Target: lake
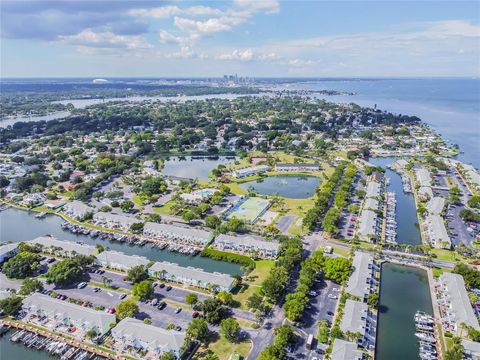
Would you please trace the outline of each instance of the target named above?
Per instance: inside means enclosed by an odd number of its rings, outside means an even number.
[[[84,235],[77,235],[61,228],[63,219],[55,215],[49,215],[41,219],[35,218],[33,213],[13,208],[10,208],[0,212],[0,242],[19,242],[33,239],[39,236],[49,234],[60,240],[67,240],[95,245],[100,244],[112,250],[120,251],[130,255],[138,255],[143,256],[153,261],[167,261],[176,263],[182,266],[190,266],[197,267],[209,272],[218,272],[233,275],[242,273],[240,265],[227,262],[213,260],[208,258],[198,256],[192,257],[149,246],[139,246],[120,242],[103,240]]]
[[[17,359],[28,360],[45,360],[58,359],[58,357],[51,356],[45,351],[38,351],[34,349],[27,347],[20,343],[15,343],[10,341],[10,337],[13,333],[13,331],[9,331],[8,333],[3,336],[0,340],[0,359],[3,360]]]
[[[227,165],[232,163],[235,161],[235,157],[228,156],[208,157],[185,156],[183,157],[173,156],[175,157],[169,157],[165,162],[162,173],[169,176],[194,179],[197,178],[200,180],[208,181],[210,172],[220,164]]]
[[[423,311],[431,315],[433,314],[432,304],[429,287],[427,272],[422,269],[388,263],[383,263],[381,271],[380,300],[379,316],[377,329],[376,360],[413,360],[419,358],[419,345],[415,333],[414,314],[418,311]]]
[[[251,186],[255,192],[264,195],[272,195],[277,194],[282,197],[291,198],[309,198],[314,196],[316,188],[320,183],[320,178],[312,176],[270,176],[257,181],[252,181],[239,184],[242,188],[246,190]]]
[[[386,168],[386,176],[390,179],[390,183],[388,186],[388,192],[395,192],[397,201],[396,208],[397,234],[397,242],[400,244],[405,244],[418,245],[422,243],[420,232],[418,226],[418,220],[415,202],[413,194],[404,192],[401,177],[400,175],[385,167],[388,165],[399,159],[394,157],[385,157],[383,158],[370,158],[368,161],[374,165]]]

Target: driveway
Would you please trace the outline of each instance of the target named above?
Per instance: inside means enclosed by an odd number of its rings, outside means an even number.
[[[279,218],[276,224],[276,226],[280,231],[281,233],[285,234],[290,226],[296,218],[295,215],[286,215]]]

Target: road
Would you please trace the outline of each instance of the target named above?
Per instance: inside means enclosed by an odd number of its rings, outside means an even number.
[[[281,233],[286,234],[288,229],[295,219],[296,218],[295,215],[286,215],[279,218],[276,224],[276,227],[279,229]]]

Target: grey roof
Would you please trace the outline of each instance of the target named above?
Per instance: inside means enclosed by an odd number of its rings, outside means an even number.
[[[61,248],[65,251],[70,252],[75,252],[82,255],[92,255],[96,253],[96,249],[94,246],[90,245],[72,242],[71,241],[61,240],[48,236],[44,236],[42,237],[38,237],[34,239],[26,242],[32,244],[39,244],[46,248],[53,247],[57,247]]]
[[[372,198],[367,198],[365,201],[364,205],[364,209],[368,209],[377,210],[379,206],[379,204],[377,200]]]
[[[80,201],[76,200],[73,201],[69,203],[67,203],[64,207],[64,211],[69,212],[79,213],[83,213],[92,212],[94,209]]]
[[[359,233],[361,236],[365,236],[376,233],[376,223],[377,215],[374,211],[370,210],[363,210],[361,213],[359,221]]]
[[[259,172],[266,171],[270,168],[269,167],[265,165],[257,165],[259,166],[247,167],[249,168],[238,169],[234,171],[234,174],[238,174],[241,175],[246,174]]]
[[[107,265],[110,264],[115,265],[115,264],[119,265],[123,265],[124,267],[129,268],[140,265],[147,265],[150,261],[146,257],[135,255],[127,255],[123,253],[116,251],[110,250],[108,251],[104,251],[96,256],[98,261]]]
[[[293,168],[302,167],[307,168],[311,168],[318,169],[319,167],[319,165],[317,164],[305,163],[279,163],[274,166],[276,167]]]
[[[349,331],[355,333],[357,332],[363,335],[365,334],[366,319],[368,311],[368,305],[365,303],[348,299],[347,300],[344,309],[344,313],[340,325],[340,329],[344,332]]]
[[[0,290],[0,300],[2,300],[10,297],[11,295],[12,294],[8,291],[4,290]]]
[[[215,242],[220,242],[231,243],[253,248],[269,250],[274,251],[278,251],[279,243],[276,241],[269,241],[262,239],[258,239],[248,235],[244,236],[233,236],[224,234],[220,234],[220,235],[216,237]]]
[[[200,229],[192,227],[177,226],[175,225],[159,223],[147,222],[144,227],[144,233],[151,235],[156,234],[160,235],[165,234],[172,234],[172,236],[177,236],[181,238],[190,238],[203,243],[208,243],[211,239],[213,235],[212,231],[207,231]]]
[[[81,306],[65,301],[56,299],[49,296],[38,293],[33,293],[33,294],[25,298],[23,302],[23,307],[32,311],[42,311],[47,317],[52,318],[56,317],[59,320],[64,320],[58,316],[62,316],[79,325],[77,326],[85,325],[89,328],[96,327],[100,329],[107,329],[111,323],[115,323],[115,315],[106,313],[102,311],[98,311],[91,308]]]
[[[369,293],[370,286],[367,281],[372,275],[372,269],[370,269],[368,265],[373,264],[373,258],[370,254],[358,251],[354,255],[352,264],[353,268],[353,271],[349,279],[346,290],[349,293],[355,296],[362,298]]]
[[[465,286],[464,278],[460,275],[446,272],[440,276],[440,280],[445,287],[448,294],[448,299],[451,305],[450,311],[453,314],[454,320],[458,325],[464,322],[464,323],[473,327],[478,330],[480,330],[479,324],[469,300],[469,298]]]
[[[480,343],[468,340],[463,339],[462,341],[462,345],[464,349],[464,353],[468,355],[473,356],[480,358]]]
[[[426,219],[428,225],[429,233],[431,240],[435,242],[445,242],[450,244],[451,242],[450,238],[446,229],[444,221],[442,217],[438,215],[429,215]]]
[[[194,280],[195,281],[200,281],[203,283],[210,283],[218,285],[222,287],[229,288],[235,280],[230,275],[218,273],[217,272],[213,273],[207,272],[201,269],[192,267],[183,267],[177,264],[168,262],[155,262],[149,269],[150,273],[160,272],[164,270],[168,273],[177,277],[182,277]]]
[[[446,202],[445,198],[436,196],[438,197],[435,197],[431,198],[427,205],[428,212],[433,215],[439,215],[443,210]]]
[[[103,212],[98,212],[93,215],[93,220],[96,221],[109,221],[119,223],[130,226],[135,223],[139,222],[139,220],[135,218],[128,216],[124,215],[114,214]]]
[[[430,187],[431,185],[431,181],[430,174],[428,170],[422,167],[415,170],[416,179],[420,186],[426,186]]]
[[[154,349],[161,349],[162,352],[167,352],[169,351],[178,352],[183,344],[185,339],[185,332],[181,332],[173,330],[168,330],[151,325],[145,324],[143,321],[128,317],[119,322],[111,331],[114,338],[119,338],[133,341],[138,340],[142,342],[147,343],[149,348]]]
[[[331,355],[331,360],[357,360],[363,358],[362,352],[357,349],[357,345],[355,343],[346,341],[339,339],[335,339],[333,345],[333,349]]]
[[[379,183],[374,181],[369,181],[371,182],[368,182],[366,190],[366,197],[374,197],[379,196],[380,192],[380,185]]]
[[[8,254],[16,249],[17,249],[18,245],[17,243],[9,243],[11,244],[7,244],[0,246],[0,257],[2,257]]]

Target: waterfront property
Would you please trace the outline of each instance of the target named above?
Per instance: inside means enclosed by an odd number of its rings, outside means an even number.
[[[348,281],[346,289],[348,293],[366,301],[368,297],[368,295],[374,292],[377,284],[375,277],[375,272],[378,268],[374,262],[373,257],[368,253],[358,251],[354,254],[352,265],[353,267],[353,271]]]
[[[232,176],[236,178],[243,178],[263,173],[269,170],[269,167],[265,165],[257,165],[259,166],[255,166],[236,170],[232,172]]]
[[[353,333],[358,335],[357,344],[367,349],[374,349],[376,321],[369,313],[368,306],[366,303],[348,299],[345,304],[343,316],[340,324],[340,328],[343,333]]]
[[[48,329],[58,332],[67,332],[71,335],[75,335],[82,338],[88,331],[93,329],[98,335],[102,335],[109,331],[111,324],[115,324],[116,320],[114,314],[110,314],[74,304],[66,301],[56,299],[49,296],[38,293],[34,293],[23,300],[23,309],[26,313],[25,320],[30,323],[35,323]],[[72,327],[75,327],[75,331],[71,331]]]
[[[67,215],[80,221],[82,221],[86,219],[89,215],[93,214],[94,210],[93,208],[87,205],[80,201],[76,200],[66,204],[63,208],[63,212]]]
[[[446,201],[445,198],[436,196],[438,197],[432,197],[428,203],[427,204],[427,208],[428,212],[432,215],[439,215],[443,212],[445,205]]]
[[[319,166],[318,164],[298,163],[280,163],[275,165],[275,171],[280,172],[314,172],[319,170]]]
[[[377,197],[381,195],[381,186],[379,182],[375,181],[370,181],[367,183],[366,192],[366,198],[372,198]]]
[[[417,182],[418,183],[420,187],[431,187],[431,178],[430,174],[428,170],[422,167],[415,169],[415,175]]]
[[[99,265],[117,270],[126,271],[135,266],[144,265],[142,266],[147,266],[150,261],[146,258],[142,256],[132,255],[127,255],[117,251],[110,250],[102,252],[96,256],[96,260]]]
[[[53,237],[49,236],[41,236],[27,242],[27,244],[34,245],[39,245],[42,247],[42,251],[48,253],[59,256],[64,257],[72,257],[78,254],[87,256],[96,254],[97,251],[95,246],[63,240],[59,240]]]
[[[201,229],[190,227],[159,223],[147,222],[144,227],[144,235],[156,239],[163,240],[175,243],[193,245],[203,247],[207,245],[213,238],[213,233],[210,231],[206,231]]]
[[[372,210],[374,211],[379,209],[379,203],[376,199],[372,198],[367,198],[364,203],[363,208],[367,210]]]
[[[194,191],[190,193],[184,193],[179,196],[188,203],[191,204],[197,204],[207,198],[213,195],[213,194],[219,190],[211,188],[208,188],[204,189],[199,189]]]
[[[0,246],[0,264],[6,260],[7,260],[13,256],[18,252],[18,244],[14,243],[10,243],[12,244],[7,244]]]
[[[257,238],[249,235],[241,236],[236,236],[221,234],[214,240],[214,247],[220,250],[229,251],[259,258],[276,258],[278,254],[279,244],[277,241],[268,241],[262,238]]]
[[[445,225],[444,220],[441,216],[437,215],[428,215],[425,222],[430,243],[435,247],[440,248],[447,248],[447,249],[451,248],[451,240],[446,229]]]
[[[376,212],[371,210],[363,209],[359,217],[358,234],[361,240],[367,241],[371,241],[375,239],[379,233],[378,217]]]
[[[439,278],[436,287],[437,293],[439,297],[437,300],[439,305],[442,318],[442,323],[445,330],[454,333],[460,334],[462,330],[461,324],[463,323],[476,329],[476,330],[480,330],[480,326],[469,300],[462,275],[445,272]]]
[[[118,229],[124,231],[128,231],[133,224],[140,221],[130,216],[114,214],[103,212],[98,212],[93,215],[93,224],[113,229]]]
[[[330,359],[333,360],[360,360],[364,359],[363,353],[358,349],[355,343],[339,339],[334,339],[333,347]]]
[[[468,340],[463,339],[462,342],[464,357],[465,360],[476,360],[480,359],[480,343]]]
[[[170,352],[174,354],[177,359],[181,357],[181,349],[185,339],[185,332],[181,332],[173,330],[167,330],[151,325],[145,324],[143,321],[128,317],[119,322],[111,331],[112,338],[114,339],[116,349],[122,352],[130,352],[134,353],[140,351],[147,353],[141,357],[147,359],[159,359],[163,353]]]
[[[215,286],[220,291],[229,291],[235,286],[235,280],[231,275],[223,274],[217,272],[213,273],[206,272],[201,269],[192,267],[183,267],[171,262],[155,262],[148,270],[150,275],[158,277],[159,279],[171,281],[193,286],[205,289],[209,289],[211,286]]]
[[[249,224],[254,224],[258,218],[262,216],[267,210],[270,206],[270,201],[268,200],[256,197],[250,197],[244,196],[234,205],[226,211],[224,216],[226,219],[230,219],[234,217],[238,219],[242,220]]]

